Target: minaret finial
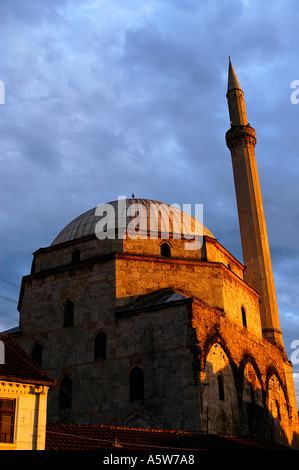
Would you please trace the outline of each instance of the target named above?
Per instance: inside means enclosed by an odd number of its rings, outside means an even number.
[[[230,56],[229,57],[229,64],[228,81],[228,85],[227,92],[231,91],[229,90],[237,89],[242,90],[232,64]]]
[[[246,112],[244,99],[244,95],[235,72],[231,62],[230,55],[229,57],[228,83],[227,91],[227,95],[230,117],[231,125],[246,125],[248,124]]]

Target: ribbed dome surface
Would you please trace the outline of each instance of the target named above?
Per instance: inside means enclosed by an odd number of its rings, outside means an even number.
[[[126,227],[120,226],[121,219],[125,226],[130,228],[130,221],[132,225],[138,218],[140,229],[144,228],[152,233],[159,233],[180,234],[185,236],[192,235],[206,235],[214,238],[210,231],[197,220],[187,213],[173,206],[168,204],[146,199],[124,199],[110,202],[89,210],[76,218],[71,222],[60,232],[51,245],[55,245],[66,242],[83,238],[91,235],[95,235],[96,225],[104,216],[106,222],[110,220],[115,224],[115,229],[119,230]],[[104,212],[108,205],[110,209],[109,212]],[[102,208],[102,216],[96,214],[100,213]],[[139,208],[143,210],[136,213]]]

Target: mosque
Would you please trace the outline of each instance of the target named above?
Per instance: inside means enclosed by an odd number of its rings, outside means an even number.
[[[229,65],[227,96],[231,128],[226,132],[226,143],[231,153],[243,254],[243,264],[234,257],[201,222],[180,209],[158,201],[135,198],[116,200],[88,211],[69,223],[57,236],[50,246],[38,249],[33,255],[31,273],[23,277],[18,307],[20,314],[20,326],[10,332],[14,338],[59,384],[48,393],[48,422],[117,424],[126,426],[159,429],[174,429],[219,434],[264,436],[278,442],[294,446],[299,435],[298,416],[291,364],[286,355],[282,340],[260,187],[255,156],[256,132],[248,123],[243,93],[230,60]]]

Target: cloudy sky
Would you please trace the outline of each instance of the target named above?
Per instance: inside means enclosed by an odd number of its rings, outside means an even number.
[[[299,105],[291,103],[292,82],[299,80],[298,27],[299,21],[298,4],[296,0],[112,0],[1,0],[1,60],[0,79],[5,87],[5,104],[0,104],[1,142],[1,232],[0,331],[18,325],[17,299],[22,276],[30,273],[33,251],[50,244],[62,228],[78,215],[101,203],[115,200],[119,195],[143,197],[168,203],[204,205],[204,223],[219,241],[242,262],[242,256],[230,153],[225,144],[225,133],[230,128],[226,97],[228,61],[229,54],[245,95],[248,120],[257,133],[256,155],[261,185],[284,342],[289,358],[293,352],[292,342],[299,339],[299,208],[299,177],[298,133]]]

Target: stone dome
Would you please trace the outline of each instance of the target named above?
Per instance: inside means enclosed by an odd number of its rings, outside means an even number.
[[[196,219],[176,206],[152,200],[135,198],[133,199],[121,199],[97,206],[89,210],[76,218],[65,227],[52,242],[51,246],[79,239],[96,234],[96,225],[101,219],[105,218],[105,222],[112,222],[117,230],[125,228],[119,224],[121,219],[126,227],[138,216],[139,225],[152,233],[168,233],[172,236],[179,234],[186,237],[195,235],[200,236],[208,236],[214,238],[210,231],[200,222]],[[135,210],[140,210],[136,214]]]

